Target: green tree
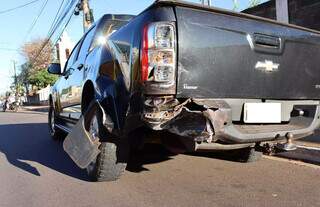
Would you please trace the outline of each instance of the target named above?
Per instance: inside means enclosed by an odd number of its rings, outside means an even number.
[[[33,74],[30,75],[28,79],[29,83],[37,87],[38,88],[43,88],[49,85],[53,85],[55,81],[56,81],[58,77],[55,75],[49,74],[46,69],[41,69],[43,70],[39,70]]]
[[[29,86],[30,84],[28,79],[30,75],[30,68],[31,68],[29,63],[28,62],[22,65],[21,66],[20,74],[17,77],[17,84],[22,86],[23,88],[24,86],[24,90],[28,95],[29,91]]]
[[[46,87],[47,85],[51,85],[56,81],[57,77],[48,73],[47,68],[52,61],[53,53],[53,47],[51,42],[46,39],[35,39],[30,42],[24,44],[21,49],[22,50],[22,54],[25,58],[27,60],[26,63],[21,66],[21,71],[17,79],[19,84],[23,85],[27,93],[29,93],[29,86],[31,85],[33,89],[35,85],[37,90]],[[45,47],[43,48],[44,43]]]

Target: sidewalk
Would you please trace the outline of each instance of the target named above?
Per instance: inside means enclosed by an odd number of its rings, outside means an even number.
[[[22,110],[28,111],[41,112],[48,112],[49,107],[47,106],[22,106],[22,108],[21,106]]]

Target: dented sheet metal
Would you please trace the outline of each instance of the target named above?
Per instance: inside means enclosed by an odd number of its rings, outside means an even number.
[[[100,144],[98,141],[94,142],[90,139],[90,135],[88,133],[85,129],[84,125],[84,121],[83,117],[81,117],[78,122],[75,126],[72,131],[65,139],[63,143],[63,147],[64,149],[71,158],[79,167],[83,169],[87,167],[90,163],[94,161],[99,153],[100,153],[99,148],[98,148]]]
[[[167,130],[172,133],[184,137],[188,137],[193,139],[196,141],[202,141],[207,140],[211,138],[213,133],[208,132],[206,123],[206,119],[202,114],[201,112],[193,112],[189,110],[185,107],[183,107],[181,113],[168,125],[166,127]]]

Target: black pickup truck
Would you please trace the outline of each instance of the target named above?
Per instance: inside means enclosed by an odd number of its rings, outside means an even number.
[[[70,133],[65,142],[65,149],[79,166],[87,169],[90,175],[98,181],[117,179],[125,169],[129,150],[141,147],[148,140],[153,139],[152,134],[158,133],[161,141],[169,146],[174,142],[174,147],[185,151],[216,150],[236,150],[242,152],[238,155],[245,161],[251,161],[255,159],[257,147],[272,149],[274,145],[286,150],[295,149],[292,140],[312,134],[320,123],[320,32],[292,25],[279,23],[274,21],[245,14],[232,12],[179,1],[159,0],[137,16],[123,15],[106,15],[96,22],[76,45],[62,73],[59,64],[52,64],[47,71],[62,76],[52,88],[50,99],[49,125],[52,136],[56,138],[64,131]]]

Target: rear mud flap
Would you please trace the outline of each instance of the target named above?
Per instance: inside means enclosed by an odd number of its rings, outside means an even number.
[[[89,134],[86,130],[84,126],[84,119],[82,115],[78,122],[74,127],[72,131],[65,139],[63,143],[63,147],[64,149],[71,158],[77,165],[78,166],[83,169],[87,167],[89,164],[95,160],[97,156],[100,152],[99,148],[98,148],[100,144],[99,142],[94,142],[90,139],[90,135]]]

